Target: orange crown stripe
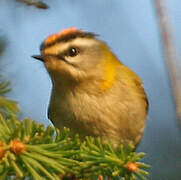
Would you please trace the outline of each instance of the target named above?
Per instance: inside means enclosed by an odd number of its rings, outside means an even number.
[[[66,35],[71,34],[77,32],[84,32],[81,30],[79,30],[75,27],[70,27],[72,28],[68,28],[63,30],[58,33],[53,34],[47,37],[45,41],[46,46],[48,44],[49,44],[53,43],[57,40],[63,37],[64,36],[68,36]]]

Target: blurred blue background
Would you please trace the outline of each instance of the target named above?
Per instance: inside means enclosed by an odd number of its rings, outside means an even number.
[[[112,1],[108,0],[59,0],[48,2],[50,7],[48,10],[42,10],[9,0],[0,0],[0,34],[7,38],[8,43],[2,57],[0,71],[8,80],[12,81],[13,91],[7,95],[18,101],[21,109],[21,116],[35,119],[39,122],[49,124],[47,117],[47,110],[51,88],[51,83],[42,63],[31,58],[31,55],[39,53],[39,45],[45,39],[47,35],[57,32],[65,28],[75,26],[82,29],[100,34],[100,38],[107,42],[118,57],[127,65],[142,77],[149,100],[150,104],[149,117],[147,121],[147,127],[145,131],[144,137],[137,151],[142,151],[148,153],[144,161],[152,165],[150,172],[150,179],[157,180],[181,180],[181,130],[178,125],[171,89],[162,51],[161,39],[154,6],[153,1],[137,0],[116,0]],[[170,14],[172,18],[179,50],[181,51],[181,38],[180,34],[181,26],[181,0],[170,0],[168,3]]]

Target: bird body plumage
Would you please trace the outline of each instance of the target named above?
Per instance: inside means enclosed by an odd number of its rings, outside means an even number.
[[[69,127],[72,133],[79,133],[81,137],[89,136],[103,136],[107,140],[111,140],[115,144],[119,144],[119,142],[127,143],[131,142],[136,145],[139,143],[142,137],[145,126],[145,121],[148,109],[148,102],[140,77],[121,62],[117,58],[103,41],[97,39],[93,34],[79,31],[70,30],[60,34],[53,36],[48,40],[49,44],[44,43],[41,49],[43,60],[52,80],[53,85],[49,109],[49,117],[53,123],[57,128],[62,129],[65,127]],[[70,49],[74,47],[74,54],[69,54]]]

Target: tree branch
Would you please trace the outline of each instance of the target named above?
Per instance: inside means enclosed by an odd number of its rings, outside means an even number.
[[[34,6],[40,9],[48,9],[49,8],[48,5],[41,1],[33,0],[18,0],[16,1],[21,2],[27,4],[29,6]]]
[[[162,35],[163,45],[164,52],[165,56],[165,58],[169,73],[172,87],[175,101],[177,114],[179,119],[180,125],[181,123],[181,70],[180,72],[181,67],[179,61],[179,57],[178,52],[176,46],[175,38],[173,34],[173,31],[170,18],[168,15],[167,7],[166,5],[166,1],[164,0],[154,0],[155,6],[157,10],[157,14],[160,26],[160,30]]]

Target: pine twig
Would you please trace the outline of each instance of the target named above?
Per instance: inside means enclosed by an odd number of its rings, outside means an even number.
[[[19,111],[19,109],[17,105],[17,102],[14,101],[6,98],[4,97],[3,96],[11,90],[10,86],[10,82],[9,81],[5,81],[1,75],[0,76],[0,113],[2,113],[7,117],[16,115]],[[2,52],[3,54],[3,51],[6,45],[6,40],[5,38],[1,36],[0,39],[0,56]]]
[[[17,114],[18,111],[19,113],[19,109],[17,105],[17,102],[14,101],[6,98],[1,95],[4,95],[11,90],[10,86],[10,82],[6,81],[2,79],[2,76],[0,76],[0,112],[7,116],[8,118],[8,116]]]
[[[26,178],[38,180],[45,179],[55,180],[67,178],[73,176],[80,180],[87,179],[93,180],[103,178],[107,176],[114,180],[118,180],[120,177],[129,180],[135,180],[137,176],[144,180],[149,173],[143,169],[150,167],[140,161],[144,155],[143,153],[136,153],[133,146],[124,146],[121,144],[116,148],[110,143],[104,144],[102,139],[98,138],[87,137],[85,141],[81,142],[78,135],[72,138],[69,134],[69,129],[65,129],[61,132],[57,129],[51,126],[45,128],[43,124],[37,124],[36,122],[26,118],[25,121],[18,121],[15,117],[10,119],[6,119],[0,114],[0,179],[7,179],[11,177],[22,179]]]

